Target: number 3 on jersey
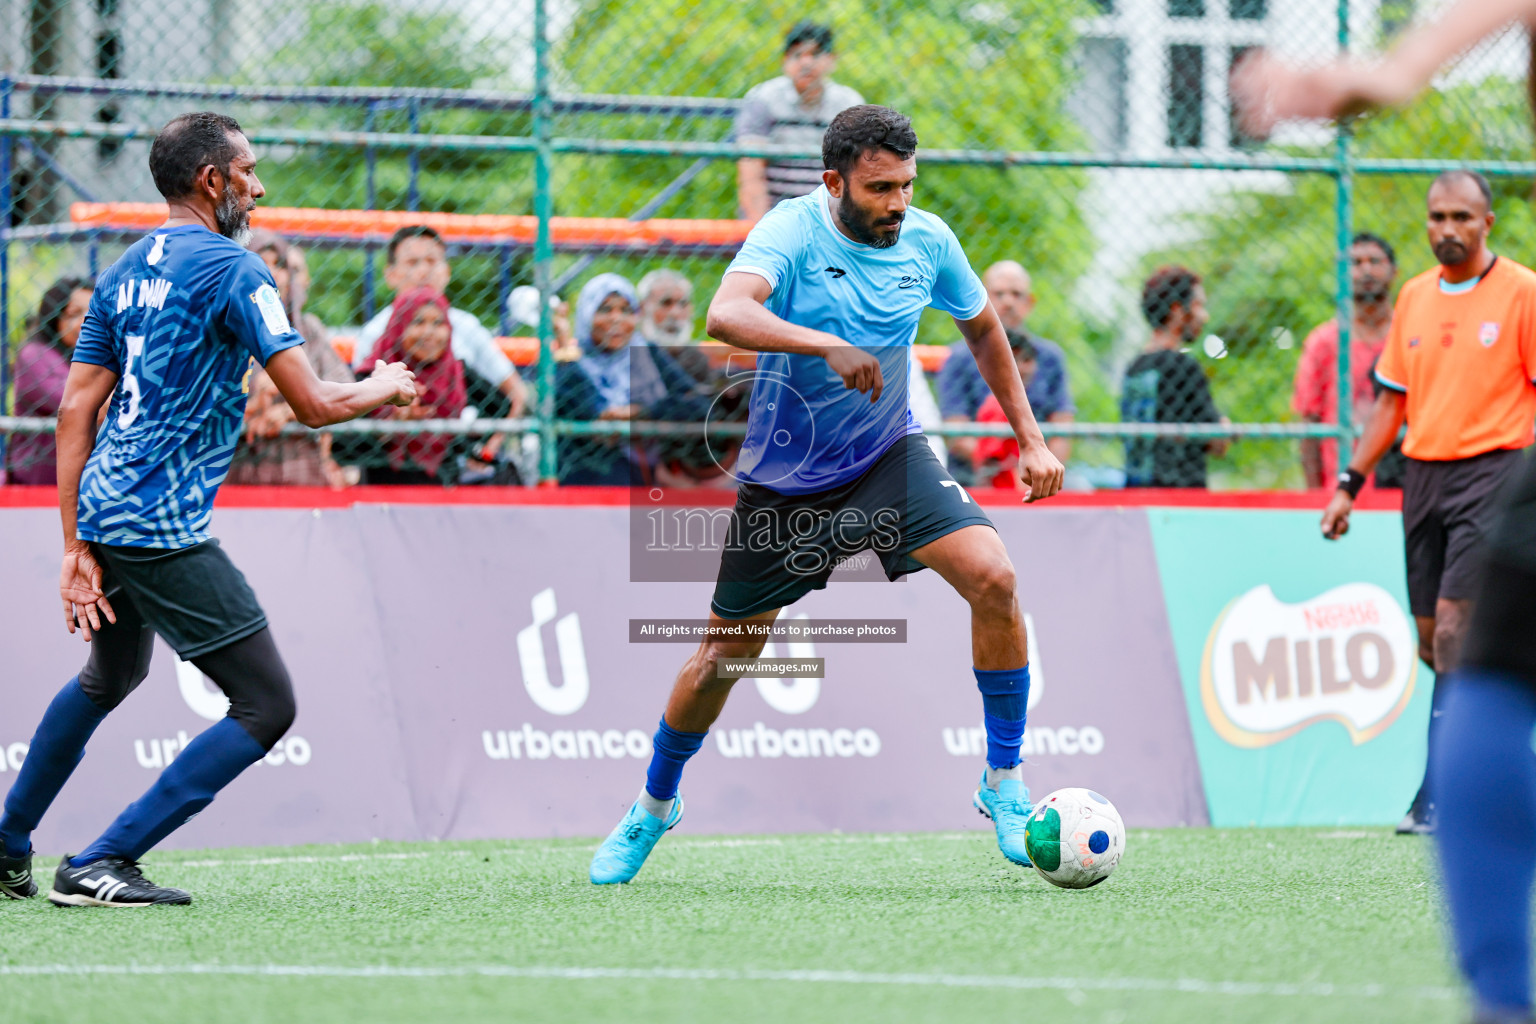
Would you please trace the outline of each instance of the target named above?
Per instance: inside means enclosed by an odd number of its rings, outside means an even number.
[[[126,429],[137,419],[141,406],[141,388],[136,372],[136,363],[141,362],[145,340],[145,336],[126,336],[124,340],[127,351],[122,382],[127,399],[126,408],[119,414],[117,424],[120,429]]]

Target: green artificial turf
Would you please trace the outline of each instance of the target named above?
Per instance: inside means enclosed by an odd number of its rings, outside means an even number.
[[[664,840],[639,878],[628,886],[593,887],[585,879],[592,841],[489,842],[162,853],[145,863],[150,879],[194,892],[192,908],[65,910],[38,900],[0,904],[0,1013],[5,1021],[156,1021],[755,1021],[1062,1020],[1078,1022],[1447,1022],[1464,1018],[1466,1003],[1444,949],[1437,891],[1423,841],[1376,830],[1133,830],[1122,866],[1107,883],[1087,891],[1063,891],[1002,860],[988,833],[740,839],[673,835]]]

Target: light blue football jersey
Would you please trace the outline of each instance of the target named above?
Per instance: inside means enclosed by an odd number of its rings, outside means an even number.
[[[885,382],[880,400],[871,404],[868,393],[848,389],[821,357],[760,352],[750,401],[748,426],[737,463],[737,476],[782,494],[807,494],[834,488],[860,477],[897,439],[921,430],[910,413],[908,361],[922,311],[930,305],[964,321],[982,313],[988,297],[953,232],[939,217],[909,206],[896,245],[882,249],[853,242],[834,225],[825,186],[805,196],[781,202],[755,226],[726,272],[752,273],[767,280],[773,289],[765,307],[787,322],[835,335],[878,356]]]
[[[178,549],[206,541],[215,493],[226,476],[242,422],[253,358],[263,367],[275,353],[304,343],[291,327],[263,258],[197,224],[158,230],[139,241],[99,277],[72,359],[102,366],[120,375],[107,415],[81,479],[78,509],[79,538],[115,546]]]

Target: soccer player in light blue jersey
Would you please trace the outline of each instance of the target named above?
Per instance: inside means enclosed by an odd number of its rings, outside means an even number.
[[[708,312],[708,332],[716,339],[759,352],[747,430],[737,463],[741,484],[711,606],[710,635],[679,673],[654,740],[653,758],[640,796],[598,850],[589,869],[593,883],[623,883],[635,877],[655,843],[681,819],[680,774],[723,708],[735,680],[719,678],[719,660],[757,657],[764,645],[747,627],[772,623],[782,609],[826,583],[836,564],[849,554],[873,548],[890,579],[931,566],[971,605],[974,672],[982,695],[988,759],[972,803],[994,822],[999,848],[1012,862],[1028,864],[1024,832],[1032,807],[1019,762],[1029,684],[1025,627],[1016,595],[1015,570],[990,520],[937,461],[911,414],[905,389],[911,347],[922,311],[931,305],[953,316],[1018,439],[1026,501],[1048,498],[1061,488],[1063,466],[1050,452],[1029,407],[1004,329],[952,231],[937,217],[912,207],[917,139],[908,118],[886,107],[859,104],[837,115],[823,138],[823,187],[780,204],[755,227],[727,272]]]
[[[137,863],[143,854],[208,805],[217,793],[282,738],[296,714],[291,683],[252,589],[207,531],[214,497],[228,470],[246,404],[245,379],[259,362],[307,427],[352,419],[384,404],[407,406],[417,397],[411,373],[402,363],[386,365],[355,385],[319,381],[301,350],[264,260],[243,248],[251,211],[263,194],[251,146],[234,119],[204,111],[176,117],[155,137],[149,167],[171,213],[165,224],[136,243],[100,277],[74,352],[57,424],[58,479],[65,546],[60,583],[66,626],[92,644],[86,665],[50,702],[0,816],[0,897],[35,896],[30,835],[80,760],[95,727],[147,676],[155,633],[217,684],[231,700],[228,715],[189,743],[149,789],[80,854],[61,861],[48,899],[60,906],[140,906],[190,903],[190,894],[145,880]],[[100,431],[97,415],[110,399]]]

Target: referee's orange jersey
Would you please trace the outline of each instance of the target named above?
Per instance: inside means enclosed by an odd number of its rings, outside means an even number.
[[[1536,272],[1501,256],[1471,290],[1454,295],[1441,292],[1439,267],[1416,276],[1403,285],[1396,303],[1391,331],[1375,372],[1381,385],[1406,394],[1407,433],[1402,451],[1411,458],[1430,461],[1463,459],[1497,449],[1517,449],[1532,444],[1536,407]]]

